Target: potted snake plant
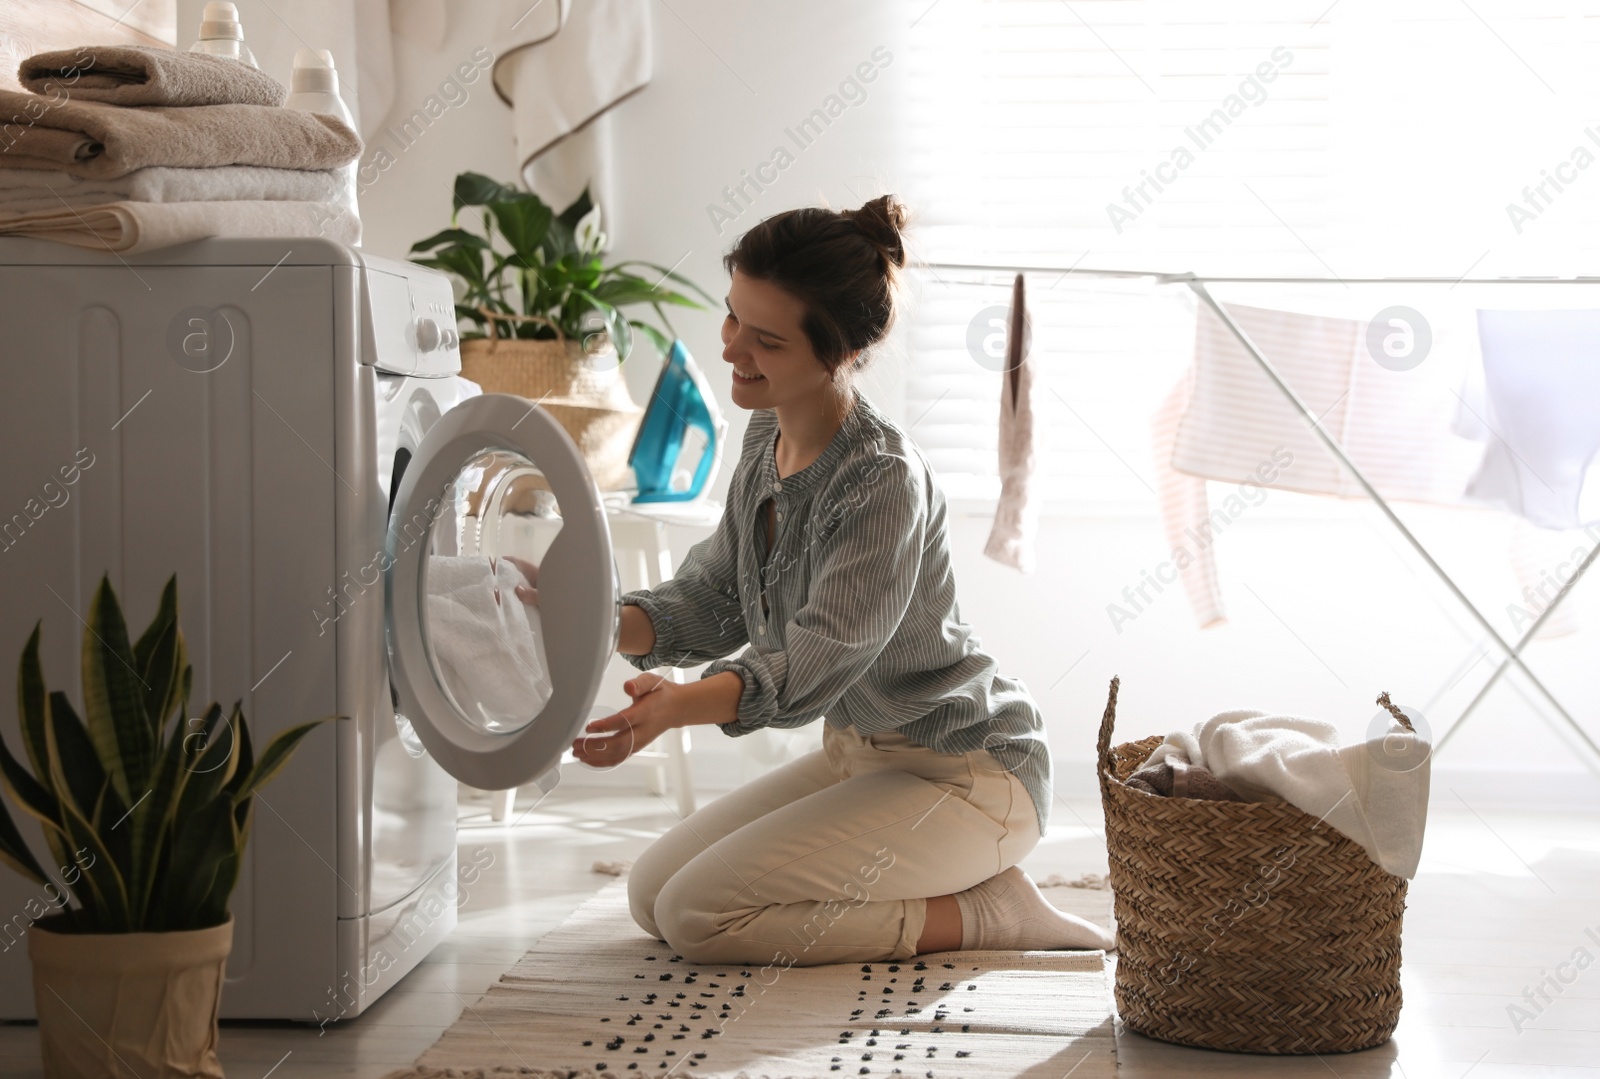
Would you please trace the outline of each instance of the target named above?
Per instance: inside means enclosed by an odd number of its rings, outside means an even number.
[[[630,397],[619,367],[633,351],[635,331],[647,337],[665,357],[676,337],[663,305],[703,309],[717,301],[673,269],[638,260],[606,264],[607,238],[587,188],[571,205],[558,212],[537,196],[477,173],[464,172],[454,180],[452,226],[412,245],[412,261],[449,273],[456,282],[463,376],[489,392],[514,393],[536,401],[573,437],[601,490],[622,488],[632,479],[625,460],[644,411]],[[666,332],[643,320],[628,317],[623,309],[642,304],[652,307]],[[481,233],[463,226],[461,215],[472,207],[481,219]]]
[[[83,635],[81,662],[84,712],[81,718],[65,693],[47,688],[40,660],[41,627],[36,625],[22,653],[18,678],[18,720],[27,768],[0,739],[0,784],[13,804],[39,822],[57,873],[38,861],[4,804],[0,802],[0,860],[41,888],[42,899],[30,900],[28,940],[46,1076],[51,1079],[219,1077],[217,1015],[234,923],[228,907],[249,835],[255,793],[285,767],[296,746],[322,719],[291,726],[258,751],[238,702],[227,714],[214,702],[196,719],[188,718],[192,673],[179,624],[176,576],[166,583],[155,618],[137,641],[132,643],[115,592],[104,577],[94,597]]]

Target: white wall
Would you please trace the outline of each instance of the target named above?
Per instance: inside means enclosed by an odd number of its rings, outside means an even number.
[[[1091,792],[1093,741],[1111,675],[1122,677],[1121,737],[1155,735],[1234,706],[1327,717],[1352,737],[1363,732],[1380,689],[1447,726],[1492,667],[1493,652],[1443,694],[1483,635],[1373,507],[1277,493],[1225,532],[1218,548],[1230,622],[1198,631],[1180,592],[1170,586],[1118,633],[1106,608],[1167,556],[1154,515],[1047,517],[1039,531],[1040,569],[1026,577],[981,555],[989,519],[953,514],[950,537],[961,611],[1004,672],[1024,679],[1045,712],[1062,792]],[[618,205],[607,208],[617,256],[674,265],[717,297],[727,286],[719,258],[742,230],[769,213],[802,204],[855,205],[884,191],[908,192],[895,101],[904,92],[906,27],[898,6],[825,0],[803,5],[741,5],[700,0],[653,7],[657,48],[654,83],[615,110]],[[362,193],[367,250],[402,258],[411,242],[447,224],[451,179],[465,169],[515,178],[508,114],[484,79]],[[1435,767],[1436,798],[1600,798],[1600,786],[1536,713],[1537,696],[1501,686]],[[1401,511],[1506,633],[1505,605],[1519,598],[1507,568],[1505,520],[1483,512],[1403,507]],[[849,109],[720,235],[705,208],[786,140],[784,129],[802,118],[879,46],[892,57],[860,104]],[[487,4],[452,5],[446,42],[434,53],[398,39],[394,116],[408,114],[460,63],[480,48],[494,49]],[[1592,658],[1600,605],[1590,586],[1576,593],[1585,631],[1531,646],[1529,663],[1593,730],[1600,699]],[[732,741],[706,726],[696,732],[696,776],[710,788],[735,785],[764,765],[816,745],[818,727]],[[675,325],[717,389],[736,452],[746,417],[728,399],[715,312],[676,315]],[[904,360],[889,353],[866,382],[867,393],[900,416]],[[642,402],[655,378],[653,357],[629,364],[629,386]],[[624,703],[620,683],[633,669],[618,661],[605,700]],[[248,28],[272,17],[244,0]],[[180,9],[180,45],[193,32]],[[638,782],[626,769],[602,781]],[[730,458],[716,486],[725,491]]]

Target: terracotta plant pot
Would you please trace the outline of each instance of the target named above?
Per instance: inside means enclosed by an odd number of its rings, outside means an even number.
[[[234,926],[232,918],[221,925],[203,930],[154,933],[84,934],[53,932],[37,922],[27,934],[46,1079],[221,1079],[223,1073],[217,1054],[219,1005]]]
[[[461,342],[462,377],[479,384],[486,393],[511,393],[536,401],[562,426],[578,447],[600,491],[628,489],[635,479],[627,458],[644,412],[631,398],[613,350],[589,356],[577,341],[486,338]],[[529,512],[519,505],[508,507],[518,512]]]

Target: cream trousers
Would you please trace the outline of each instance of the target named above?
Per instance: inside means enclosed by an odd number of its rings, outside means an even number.
[[[1024,784],[985,749],[947,755],[919,745],[897,732],[863,735],[853,727],[835,728],[824,723],[823,746],[717,798],[677,824],[646,849],[629,872],[630,911],[639,926],[692,962],[794,965],[903,959],[913,956],[924,927],[927,899],[964,890],[1018,863],[1040,840],[1036,812]]]

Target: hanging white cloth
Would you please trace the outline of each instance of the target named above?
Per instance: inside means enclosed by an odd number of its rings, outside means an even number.
[[[1006,367],[1002,374],[998,447],[998,465],[1002,487],[993,524],[984,550],[985,556],[1016,568],[1024,574],[1032,572],[1039,506],[1031,491],[1036,460],[1032,402],[1033,371],[1025,350],[1026,330],[1023,274],[1016,274],[1007,337]]]
[[[1265,497],[1265,487],[1359,499],[1365,492],[1318,440],[1303,417],[1208,306],[1197,315],[1195,358],[1153,418],[1153,451],[1159,479],[1158,498],[1166,536],[1200,626],[1224,620],[1213,546],[1219,534]],[[1455,433],[1458,365],[1441,356],[1409,371],[1387,370],[1367,351],[1367,322],[1228,304],[1228,312],[1385,499],[1458,503],[1481,449]],[[1211,479],[1236,485],[1219,507],[1211,507],[1205,481]]]
[[[603,207],[615,241],[615,215],[611,213],[613,164],[608,110],[648,83],[652,75],[652,21],[649,0],[539,0],[530,9],[527,0],[504,0],[497,34],[498,54],[491,76],[497,93],[513,110],[513,128],[524,185],[559,211],[572,203],[588,185],[592,201]]]
[[[438,50],[446,38],[448,27],[448,14],[445,0],[391,0],[391,18],[395,34],[429,50]]]
[[[1483,360],[1482,404],[1462,426],[1479,426],[1485,446],[1483,461],[1466,492],[1470,499],[1517,514],[1543,528],[1555,530],[1579,528],[1600,522],[1600,416],[1594,405],[1600,394],[1600,310],[1481,310],[1477,313]]]

